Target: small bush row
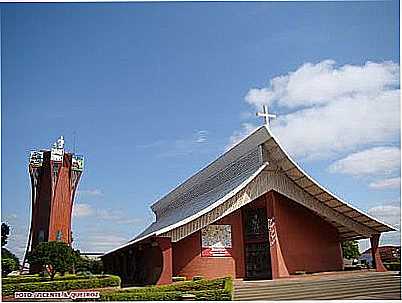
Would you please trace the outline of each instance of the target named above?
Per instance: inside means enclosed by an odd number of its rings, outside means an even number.
[[[220,279],[208,280],[186,281],[168,285],[152,286],[138,288],[130,289],[125,289],[118,291],[122,293],[128,292],[132,293],[139,292],[158,292],[179,291],[183,292],[194,291],[208,290],[215,289],[222,289],[225,287],[225,283],[228,278],[218,278]]]
[[[182,282],[187,280],[186,277],[182,276],[174,276],[176,277],[172,277],[172,282]],[[193,281],[202,280],[205,278],[202,276],[194,276],[192,279]]]
[[[44,282],[51,281],[49,276],[29,275],[19,275],[21,276],[7,277],[2,279],[2,283],[3,285],[7,284],[16,283],[23,283],[40,282]],[[96,277],[103,277],[100,275],[94,275],[90,276],[90,275],[86,276],[82,275],[75,275],[67,274],[64,276],[55,276],[54,281],[65,280],[87,279],[93,278]]]
[[[133,293],[125,292],[126,293],[118,292],[113,292],[101,293],[100,297],[100,301],[176,301],[180,300],[182,293],[177,291],[163,292],[164,291],[159,292],[155,291],[156,292],[137,292]]]
[[[384,262],[383,264],[388,270],[393,271],[397,271],[401,270],[401,263],[399,262],[390,262],[388,263]]]
[[[203,280],[187,282],[183,282],[171,285],[167,285],[141,288],[113,291],[105,291],[101,293],[100,301],[153,301],[176,300],[180,300],[184,294],[191,294],[195,295],[195,300],[202,300],[217,301],[215,300],[226,301],[232,299],[233,283],[231,278],[221,278],[223,279],[209,280]]]
[[[180,301],[184,292],[176,291],[171,291],[169,292],[159,292],[137,293],[120,293],[116,292],[107,294],[101,294],[100,301]],[[198,291],[186,292],[186,294],[191,294],[195,295],[195,300],[200,301],[230,301],[232,297],[231,295],[223,290],[207,290],[203,291]]]
[[[90,277],[92,278],[85,277],[67,280],[64,279],[52,281],[38,282],[18,283],[10,284],[6,284],[2,286],[2,295],[11,295],[19,291],[33,292],[46,291],[59,291],[79,289],[91,289],[109,287],[113,287],[120,286],[121,282],[119,276],[104,275],[106,276]]]

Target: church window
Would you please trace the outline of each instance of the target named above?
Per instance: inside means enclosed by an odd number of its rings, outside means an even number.
[[[62,239],[62,232],[59,230],[58,229],[56,236],[56,241],[61,241]]]
[[[45,240],[45,235],[43,230],[40,230],[39,233],[38,238],[38,242],[44,242]]]
[[[256,209],[251,209],[246,212],[245,232],[246,238],[255,238],[264,237],[268,234],[268,230],[266,214],[265,208],[258,208]]]

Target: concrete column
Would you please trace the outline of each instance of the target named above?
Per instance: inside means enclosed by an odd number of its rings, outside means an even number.
[[[171,284],[172,282],[173,269],[172,262],[172,250],[171,239],[167,237],[157,237],[156,240],[161,251],[163,259],[162,269],[161,274],[156,284],[158,285],[167,284]]]
[[[128,251],[129,250],[125,249],[122,254],[122,262],[121,277],[124,282],[128,281],[127,280],[127,261]]]
[[[284,277],[288,277],[290,276],[284,259],[280,245],[280,223],[275,215],[275,204],[279,202],[275,197],[275,193],[272,191],[265,195],[266,199],[267,217],[270,218],[274,218],[276,227],[276,240],[274,244],[270,247],[271,263],[272,279],[276,279]]]
[[[373,263],[374,268],[379,272],[383,272],[387,271],[381,260],[378,245],[379,247],[379,242],[380,234],[375,234],[370,237],[371,248]]]

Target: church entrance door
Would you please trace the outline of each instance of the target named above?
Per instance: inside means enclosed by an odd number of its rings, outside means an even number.
[[[266,211],[266,207],[261,207],[259,208],[247,208],[243,210],[244,226],[244,239],[245,255],[246,277],[248,279],[272,279],[271,264],[270,251],[268,233],[268,225]]]

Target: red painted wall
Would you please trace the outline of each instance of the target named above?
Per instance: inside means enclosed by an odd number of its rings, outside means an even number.
[[[244,266],[243,237],[243,233],[241,211],[239,210],[216,222],[216,224],[232,224],[232,246],[233,248],[231,257],[201,257],[201,233],[199,231],[176,243],[172,243],[173,253],[173,276],[184,276],[190,279],[194,276],[198,276],[200,275],[206,278],[215,278],[229,276],[239,278],[244,277]]]
[[[44,158],[43,165],[41,169],[42,171],[39,181],[38,196],[35,205],[32,210],[32,247],[35,247],[39,242],[39,234],[40,230],[44,230],[44,237],[45,241],[47,241],[49,233],[50,208],[51,202],[51,195],[52,197],[51,188],[50,161],[50,152],[44,152]]]
[[[172,276],[173,272],[172,263],[172,247],[171,243],[170,238],[157,237],[156,240],[157,242],[162,255],[162,257],[161,272],[158,280],[156,284],[158,285],[167,284],[171,284],[172,282]]]
[[[57,230],[62,232],[62,241],[70,244],[71,226],[71,214],[70,212],[72,207],[71,192],[72,191],[71,184],[71,178],[70,173],[71,167],[72,155],[65,152],[62,166],[60,169],[58,178],[55,190],[53,203],[51,207],[51,211],[49,227],[49,241],[56,241]]]
[[[272,265],[273,274],[273,279],[300,271],[313,272],[342,270],[343,262],[341,248],[336,228],[301,205],[275,192],[270,192],[244,207],[259,207],[266,206],[268,217],[275,217],[278,240],[279,245],[274,252],[271,250]],[[214,278],[228,276],[239,278],[245,278],[245,261],[243,239],[243,233],[242,210],[240,209],[217,222],[216,224],[232,224],[232,239],[233,249],[231,257],[201,257],[201,233],[197,232],[178,242],[172,243],[173,261],[173,276],[184,276],[190,279],[194,276],[200,275],[206,278]]]
[[[290,274],[296,271],[315,272],[342,270],[343,265],[342,252],[337,230],[335,227],[310,211],[308,209],[278,193],[274,192],[274,214],[276,222],[276,229],[284,262]]]

